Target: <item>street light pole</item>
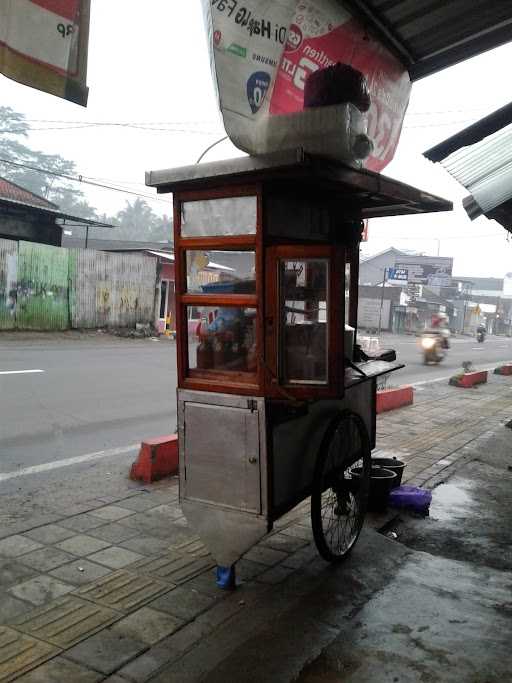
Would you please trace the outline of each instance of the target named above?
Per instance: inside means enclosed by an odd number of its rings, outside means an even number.
[[[383,307],[384,293],[386,280],[387,268],[385,267],[384,269],[382,287],[381,300],[380,304],[379,321],[379,325],[378,334],[380,338],[381,331],[382,311]]]

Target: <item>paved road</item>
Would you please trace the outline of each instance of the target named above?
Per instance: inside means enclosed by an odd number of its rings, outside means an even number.
[[[55,461],[136,444],[145,438],[174,432],[176,424],[175,399],[176,377],[174,342],[139,340],[124,340],[102,335],[85,337],[66,335],[28,337],[24,335],[21,339],[12,335],[1,335],[0,343],[0,491],[14,482],[2,482],[2,474]],[[23,374],[24,370],[40,370],[44,372]],[[1,374],[14,371],[21,374]],[[133,459],[133,450],[127,457]]]
[[[100,470],[126,473],[141,439],[175,431],[176,421],[175,391],[176,383],[175,348],[174,342],[145,340],[124,340],[102,335],[18,335],[0,334],[0,495],[13,490],[31,491],[44,484],[50,484],[83,474],[85,488],[88,474],[93,478]],[[505,360],[512,360],[512,339],[489,337],[482,346],[469,338],[455,339],[447,359],[439,366],[424,367],[415,338],[390,336],[383,337],[383,346],[396,348],[400,359],[408,366],[394,375],[392,382],[422,382],[449,376],[460,367],[463,360],[472,360],[477,367],[488,367]],[[69,458],[72,463],[52,470],[52,463],[64,464]],[[40,370],[44,372],[24,374],[25,370]],[[89,456],[79,462],[75,459],[81,456]],[[1,374],[14,371],[21,374]]]
[[[485,369],[505,361],[512,361],[512,338],[488,336],[483,344],[479,344],[474,337],[456,337],[451,340],[451,346],[446,357],[440,364],[425,366],[417,338],[410,336],[383,335],[381,343],[384,348],[396,348],[398,359],[406,365],[404,369],[393,374],[391,381],[395,384],[399,382],[408,383],[416,383],[449,377],[461,370],[463,361],[471,360],[475,368]]]

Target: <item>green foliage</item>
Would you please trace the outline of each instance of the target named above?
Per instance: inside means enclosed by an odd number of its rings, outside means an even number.
[[[30,126],[26,121],[24,115],[15,111],[11,107],[0,106],[0,176],[56,204],[62,212],[83,218],[97,220],[119,227],[115,230],[97,229],[90,231],[90,238],[144,241],[172,241],[172,220],[167,216],[159,217],[144,200],[137,198],[132,201],[127,201],[125,207],[114,216],[99,215],[96,209],[88,203],[82,191],[78,189],[76,181],[65,179],[62,175],[76,177],[77,172],[75,163],[58,154],[47,154],[30,148],[25,142],[30,131]],[[83,230],[75,227],[74,234],[81,238]]]

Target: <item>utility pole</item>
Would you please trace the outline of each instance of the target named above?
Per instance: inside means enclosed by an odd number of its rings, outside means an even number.
[[[379,321],[379,325],[378,334],[380,338],[381,330],[382,314],[384,295],[385,286],[386,280],[387,270],[386,266],[384,269],[382,287],[381,300],[380,304]]]

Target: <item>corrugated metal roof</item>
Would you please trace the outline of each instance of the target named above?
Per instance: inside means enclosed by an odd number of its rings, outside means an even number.
[[[8,200],[12,200],[20,204],[25,204],[29,206],[37,206],[43,208],[56,210],[59,206],[39,196],[4,178],[0,178],[0,197]]]
[[[464,208],[472,220],[483,214],[488,214],[512,198],[512,125],[510,111],[507,119],[502,119],[502,128],[490,123],[497,114],[512,106],[508,106],[472,125],[424,153],[427,158],[438,162],[471,193],[463,201]]]
[[[343,5],[363,21],[407,67],[413,81],[512,40],[512,4],[507,0],[400,0],[340,0]]]

